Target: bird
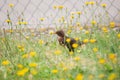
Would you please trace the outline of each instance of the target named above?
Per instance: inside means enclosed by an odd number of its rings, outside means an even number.
[[[63,30],[59,30],[57,31],[53,34],[57,34],[58,38],[58,41],[60,45],[65,46],[68,48],[69,52],[74,52],[74,51],[75,47],[74,49],[73,44],[78,44],[80,46],[84,43],[78,40],[76,40],[73,38],[66,36]],[[69,43],[68,41],[67,43],[67,39],[70,39]]]

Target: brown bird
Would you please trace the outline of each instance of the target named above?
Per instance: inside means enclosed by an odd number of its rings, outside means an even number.
[[[73,44],[75,44],[75,43],[79,45],[82,45],[84,43],[79,41],[80,40],[76,40],[73,38],[69,38],[71,37],[66,36],[63,30],[59,30],[54,33],[56,34],[59,36],[58,40],[60,45],[66,46],[69,50],[70,52],[73,51],[74,53],[74,49]],[[70,39],[70,42],[65,41],[68,39]]]

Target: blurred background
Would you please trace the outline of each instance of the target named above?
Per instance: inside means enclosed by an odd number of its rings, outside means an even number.
[[[0,26],[1,28],[6,27],[4,28],[8,27],[8,24],[6,20],[10,19],[12,21],[12,25],[15,26],[16,26],[18,22],[23,21],[25,21],[28,27],[51,27],[62,26],[62,24],[70,24],[70,21],[71,17],[74,17],[74,20],[73,20],[71,25],[75,25],[77,21],[78,22],[83,26],[87,24],[88,26],[91,22],[91,20],[95,20],[97,23],[104,24],[109,24],[109,22],[113,21],[117,24],[119,24],[120,22],[120,0],[0,0]],[[76,11],[77,12],[78,12],[80,19],[78,19],[78,16],[74,15]],[[63,22],[60,20],[61,18],[65,20]],[[73,15],[75,16],[70,16]]]

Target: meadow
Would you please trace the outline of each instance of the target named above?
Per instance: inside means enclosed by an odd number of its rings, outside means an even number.
[[[116,23],[112,21],[107,25],[101,25],[94,20],[90,21],[90,26],[85,26],[79,25],[81,24],[77,22],[73,27],[72,22],[70,20],[71,24],[65,23],[64,27],[57,27],[53,29],[44,30],[41,28],[33,28],[31,29],[27,27],[24,27],[28,25],[27,22],[21,21],[19,21],[16,27],[16,29],[13,29],[12,21],[11,21],[9,17],[6,21],[6,22],[10,28],[11,29],[1,29],[0,32],[0,79],[3,80],[119,80],[120,78],[120,32],[115,30],[114,31],[115,24]],[[67,48],[60,45],[59,44],[57,40],[57,35],[52,33],[56,31],[61,29],[63,29],[68,36],[71,37],[75,38],[75,40],[78,40],[83,41],[84,45],[80,46],[75,46],[75,52],[69,52]],[[65,19],[64,17],[61,17],[62,22],[64,23]],[[72,21],[74,19],[74,15],[72,13],[71,18]],[[76,13],[79,17],[82,14],[79,12]],[[107,6],[104,4],[102,5],[103,9]],[[44,17],[39,20],[44,21]],[[61,9],[64,7],[60,6],[58,7]],[[79,22],[79,18],[78,16],[78,20]],[[68,24],[67,26],[65,25]]]

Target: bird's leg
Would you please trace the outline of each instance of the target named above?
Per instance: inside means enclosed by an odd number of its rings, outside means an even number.
[[[71,51],[74,52],[74,49],[72,48],[68,48],[71,53]]]

